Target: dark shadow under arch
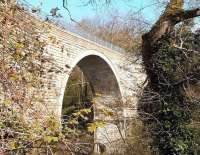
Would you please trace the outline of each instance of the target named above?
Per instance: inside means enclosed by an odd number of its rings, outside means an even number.
[[[76,109],[76,106],[73,111],[74,112],[80,108],[86,108],[91,107],[89,103],[92,99],[96,98],[100,105],[101,104],[110,104],[110,106],[112,102],[118,101],[122,99],[121,93],[117,78],[116,77],[111,67],[104,59],[98,56],[94,55],[89,55],[80,60],[77,64],[73,69],[67,82],[63,103],[62,110],[62,115],[64,115],[64,111],[66,107],[65,100],[65,95],[69,95],[68,90],[70,84],[72,79],[72,83],[73,82],[77,82],[77,86],[81,89],[73,92],[81,94],[79,91],[85,90],[85,87],[83,88],[82,82],[89,84],[87,85],[89,92],[86,94],[89,94],[89,97],[83,95],[84,97],[79,104],[73,102],[77,102],[81,100],[79,100],[75,99],[67,104],[67,106],[78,105]],[[91,116],[87,115],[90,119],[86,121],[80,120],[85,123],[89,123],[93,121],[94,117],[95,119],[97,115],[99,115],[97,111],[98,108],[94,107],[96,108],[92,110],[93,112],[89,115]],[[83,82],[79,76],[79,81],[73,80],[74,72],[77,69],[79,73],[84,75],[84,80]],[[91,135],[93,139],[93,140],[89,139],[94,142],[94,135]],[[88,125],[83,125],[81,126],[85,127]],[[79,95],[75,96],[76,97],[80,97]],[[95,104],[96,107],[99,104]],[[75,83],[73,84],[76,85]],[[89,134],[84,134],[87,135]]]

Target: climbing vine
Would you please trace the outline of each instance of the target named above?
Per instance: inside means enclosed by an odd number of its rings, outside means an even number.
[[[196,89],[199,87],[200,73],[200,31],[193,32],[188,28],[184,28],[180,25],[174,32],[165,35],[157,41],[153,48],[154,53],[152,57],[153,68],[151,70],[153,75],[150,83],[144,92],[143,97],[141,100],[142,106],[145,111],[151,115],[147,122],[154,139],[153,145],[161,154],[166,155],[172,154],[177,155],[185,155],[197,153],[198,145],[196,134],[198,124],[191,125],[194,120],[194,108],[198,111],[200,102],[199,93]],[[196,93],[191,94],[192,88]],[[148,101],[148,105],[143,103]],[[154,95],[149,96],[150,93]]]

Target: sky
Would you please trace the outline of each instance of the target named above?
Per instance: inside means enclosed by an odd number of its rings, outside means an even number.
[[[68,0],[68,7],[72,17],[74,20],[79,21],[84,18],[95,16],[96,14],[100,15],[104,15],[106,11],[107,12],[115,10],[118,10],[118,12],[125,13],[130,11],[131,10],[135,12],[141,9],[142,8],[146,8],[141,11],[140,11],[143,15],[149,22],[153,22],[156,18],[158,13],[159,13],[156,7],[153,4],[156,2],[153,0],[112,0],[112,2],[109,6],[101,5],[97,9],[95,6],[89,5],[85,6],[84,2],[88,0]],[[63,18],[69,20],[70,19],[67,10],[65,10],[62,6],[62,0],[19,0],[27,2],[36,7],[40,7],[44,12],[49,13],[51,9],[57,7],[61,10],[59,12],[63,17]],[[99,0],[102,1],[104,0]]]

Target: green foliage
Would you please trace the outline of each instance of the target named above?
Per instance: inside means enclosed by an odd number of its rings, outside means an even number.
[[[193,115],[192,111],[198,107],[196,103],[200,104],[199,103],[200,99],[193,100],[189,99],[186,91],[189,87],[193,86],[199,82],[200,78],[200,70],[199,66],[200,58],[200,33],[198,32],[194,33],[188,30],[183,33],[178,35],[175,33],[168,34],[164,36],[155,44],[154,49],[155,52],[152,57],[153,67],[151,71],[153,75],[150,84],[147,88],[145,96],[150,92],[157,95],[149,97],[149,104],[151,104],[151,108],[147,111],[152,115],[152,118],[147,120],[152,122],[148,124],[154,139],[153,143],[155,148],[159,150],[160,154],[167,155],[171,154],[178,155],[191,155],[196,153],[196,149],[197,143],[195,135],[196,135],[195,126],[191,127],[190,125],[193,120]],[[182,41],[184,37],[184,43]]]
[[[174,34],[169,34],[160,39],[154,47],[155,54],[154,54],[152,59],[154,63],[153,72],[155,74],[155,78],[153,82],[157,82],[161,85],[172,86],[178,82],[185,79],[186,75],[188,76],[192,73],[199,70],[199,65],[200,59],[199,54],[199,50],[200,42],[199,44],[200,37],[199,33],[195,34],[189,32],[180,37],[186,38],[185,39],[184,44],[183,43],[182,47],[178,47],[180,43],[179,42],[178,38],[174,38],[177,37],[172,35]]]
[[[92,133],[94,133],[97,129],[98,128],[102,128],[106,126],[106,122],[102,121],[95,121],[93,122],[88,124],[88,131]]]

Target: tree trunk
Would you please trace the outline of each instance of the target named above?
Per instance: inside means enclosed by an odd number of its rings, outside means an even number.
[[[200,16],[200,8],[198,8],[190,10],[184,10],[183,8],[184,4],[184,0],[171,0],[167,6],[164,12],[148,33],[144,34],[142,37],[142,52],[143,60],[147,75],[150,81],[152,80],[153,76],[151,71],[152,65],[152,56],[154,52],[153,49],[153,45],[164,35],[171,32],[174,28],[176,24],[185,20],[199,16]]]
[[[147,33],[142,36],[142,53],[143,61],[147,75],[148,79],[148,85],[146,86],[138,109],[141,110],[141,114],[146,113],[150,114],[154,118],[144,119],[144,121],[150,130],[153,140],[153,144],[157,150],[158,149],[160,153],[164,155],[173,154],[194,154],[195,151],[193,147],[194,141],[193,135],[189,134],[189,129],[184,125],[188,125],[191,120],[191,113],[188,106],[185,94],[183,93],[185,90],[185,84],[193,83],[197,83],[199,81],[200,77],[198,73],[199,69],[196,69],[188,75],[184,74],[177,82],[175,77],[178,75],[177,70],[177,64],[182,64],[186,63],[183,60],[178,62],[173,58],[178,56],[181,60],[181,56],[176,50],[172,50],[170,44],[166,41],[168,36],[173,36],[170,34],[165,37],[161,38],[174,30],[176,24],[185,20],[199,16],[200,16],[200,7],[192,10],[184,10],[183,8],[184,0],[171,0],[167,6],[164,12],[148,33]],[[166,42],[167,46],[166,44],[163,51],[162,43]],[[178,143],[181,142],[180,147],[173,144]],[[171,74],[171,73],[175,71],[175,74]],[[180,117],[176,115],[180,113]],[[160,38],[161,44],[158,41]],[[169,62],[168,59],[173,61]],[[188,146],[184,148],[182,146]],[[165,64],[167,66],[165,69]],[[157,94],[153,96],[152,94]],[[141,115],[142,119],[144,117]],[[184,72],[184,68],[182,71]],[[180,141],[180,137],[182,138]]]

